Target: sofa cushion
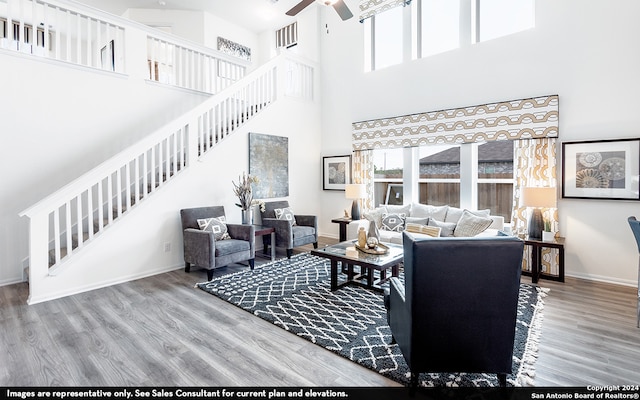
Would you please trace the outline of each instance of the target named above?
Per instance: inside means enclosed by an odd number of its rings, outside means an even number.
[[[382,206],[365,212],[364,211],[363,216],[364,218],[370,221],[374,221],[377,227],[380,229],[382,225],[382,218],[383,214],[387,213],[386,207]]]
[[[411,217],[433,218],[439,221],[445,221],[446,216],[449,205],[439,206],[435,206],[416,203],[411,204]]]
[[[217,242],[215,248],[215,256],[218,257],[236,253],[250,250],[250,242],[243,240],[229,239],[223,241]]]
[[[314,236],[316,232],[314,227],[297,225],[292,228],[293,239],[294,238],[300,238],[308,236]]]
[[[407,216],[405,219],[405,226],[411,223],[412,224],[427,225],[428,223],[429,218],[425,217],[417,217]]]
[[[284,208],[278,208],[274,209],[275,217],[280,220],[285,220],[289,221],[292,225],[296,225],[296,223],[295,216],[293,211],[290,207],[286,207]]]
[[[454,207],[449,207],[447,211],[447,215],[443,222],[451,222],[458,223],[464,211],[468,211],[473,214],[483,217],[489,217],[490,213],[489,209],[473,211],[465,209]]]
[[[475,236],[481,233],[487,229],[492,223],[492,219],[487,217],[479,216],[465,209],[455,228],[454,232],[454,236],[459,237],[468,237]]]
[[[430,217],[428,225],[441,228],[440,236],[442,237],[453,236],[455,228],[456,228],[456,224],[451,222],[444,222],[436,220]]]
[[[386,212],[389,213],[404,214],[405,216],[409,216],[411,212],[411,204],[406,204],[408,205],[380,205],[386,208]]]
[[[216,218],[197,219],[198,226],[201,230],[213,233],[216,241],[221,240],[230,239],[230,238],[226,224],[225,216],[221,216]]]
[[[402,232],[405,227],[405,221],[406,215],[403,213],[384,213],[382,219],[381,230],[385,230],[397,232]]]

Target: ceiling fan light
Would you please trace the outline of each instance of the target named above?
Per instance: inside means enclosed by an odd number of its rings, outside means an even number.
[[[332,5],[338,2],[340,0],[318,0],[316,1],[327,6]]]

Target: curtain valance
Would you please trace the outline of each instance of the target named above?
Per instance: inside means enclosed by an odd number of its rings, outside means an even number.
[[[410,4],[411,0],[360,0],[359,4],[360,12],[359,18],[360,22],[361,22],[370,17],[381,12],[394,8],[398,6],[402,6]]]
[[[508,101],[447,110],[421,113],[404,116],[352,123],[352,144],[353,150],[411,147],[433,144],[454,144],[506,140],[558,137],[558,94],[539,97]]]

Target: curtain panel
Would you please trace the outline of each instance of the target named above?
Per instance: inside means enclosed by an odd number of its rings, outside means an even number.
[[[558,137],[558,95],[546,96],[452,109],[358,122],[352,123],[352,150],[382,149],[420,146],[434,144],[448,144],[473,143],[500,140],[510,140]]]
[[[360,151],[354,151],[352,159],[352,173],[353,183],[365,184],[366,190],[366,198],[362,199],[362,206],[364,210],[369,210],[374,208],[374,169],[372,151],[368,150],[364,150]]]
[[[361,0],[359,3],[360,12],[359,19],[362,23],[364,20],[377,14],[399,6],[403,6],[411,4],[411,0]]]
[[[526,233],[530,215],[527,207],[522,204],[522,191],[524,187],[557,187],[557,173],[556,162],[557,146],[555,137],[544,139],[522,140],[514,142],[514,188],[513,209],[511,223],[513,233],[519,235]],[[559,272],[559,249],[543,248],[541,252],[541,271],[557,276]],[[542,208],[542,213],[544,218],[551,221],[552,232],[559,232],[559,221],[557,208]],[[523,260],[523,270],[531,272],[531,246],[525,246],[525,252]]]

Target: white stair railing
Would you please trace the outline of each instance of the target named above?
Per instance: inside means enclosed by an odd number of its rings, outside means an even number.
[[[129,148],[108,160],[20,214],[29,218],[29,266],[30,291],[37,290],[37,279],[56,274],[74,254],[181,172],[277,99],[287,94],[285,80],[300,87],[313,87],[313,74],[306,73],[295,75],[306,82],[295,83],[290,72],[290,63],[299,64],[303,69],[303,63],[284,56],[279,56],[246,76],[243,80],[234,84]]]
[[[208,52],[204,52],[193,46],[178,43],[168,39],[162,39],[157,35],[147,35],[147,52],[150,80],[193,90],[209,93],[217,93],[245,76],[246,69],[244,65],[225,59],[218,55],[213,55]]]
[[[138,77],[193,90],[214,94],[240,79],[245,75],[249,62],[174,36],[149,27],[84,5],[63,0],[0,0],[0,50],[13,51],[37,57],[120,74],[136,73],[144,70],[141,64],[145,62],[148,73],[146,77]],[[146,39],[146,48],[138,48]]]
[[[0,0],[0,48],[31,54],[83,66],[117,72],[124,73],[124,63],[125,45],[124,36],[125,26],[115,18],[109,18],[90,11],[60,3],[35,0]]]

